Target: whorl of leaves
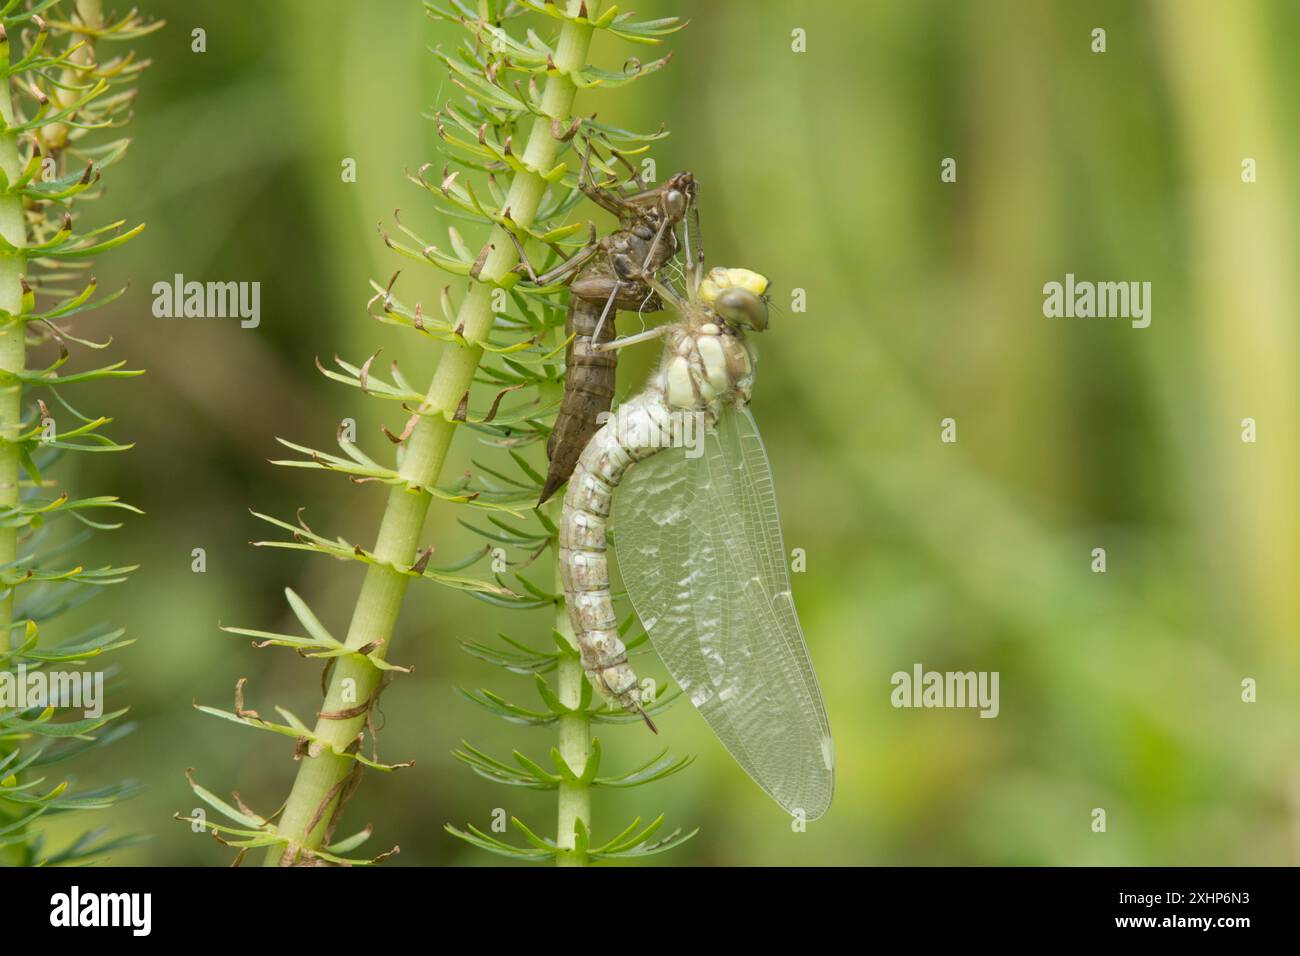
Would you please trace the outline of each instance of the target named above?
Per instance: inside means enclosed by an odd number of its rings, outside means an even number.
[[[99,295],[90,259],[135,237],[144,227],[121,221],[85,227],[106,169],[125,155],[128,141],[117,133],[130,119],[135,81],[148,64],[121,46],[163,26],[132,11],[113,23],[103,20],[98,2],[62,0],[5,0],[0,5],[0,71],[7,79],[0,116],[0,333],[5,358],[0,367],[0,622],[8,632],[0,643],[0,864],[76,864],[132,842],[132,837],[106,837],[107,828],[93,829],[63,847],[46,848],[39,823],[57,814],[107,808],[136,789],[130,781],[96,789],[79,789],[66,774],[71,757],[112,743],[129,731],[124,708],[104,708],[100,716],[86,716],[66,680],[51,680],[54,671],[70,677],[74,668],[95,669],[106,677],[104,696],[113,697],[115,669],[100,662],[100,656],[130,643],[122,630],[104,622],[72,634],[60,634],[59,616],[85,602],[102,587],[123,582],[133,566],[84,567],[75,556],[91,533],[119,528],[114,515],[138,510],[112,496],[78,496],[53,477],[53,467],[65,454],[127,450],[105,433],[111,419],[79,412],[66,397],[78,383],[139,375],[121,361],[82,371],[64,371],[73,351],[106,349],[111,343],[78,336],[88,314],[116,299],[122,291]],[[20,693],[20,685],[50,687],[41,701]]]

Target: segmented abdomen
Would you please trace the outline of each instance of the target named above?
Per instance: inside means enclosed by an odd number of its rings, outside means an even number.
[[[644,715],[635,673],[627,662],[627,651],[617,632],[617,620],[611,595],[607,557],[606,533],[613,493],[629,466],[646,458],[678,439],[673,431],[680,416],[673,416],[660,395],[651,390],[622,405],[618,418],[610,420],[598,430],[579,456],[565,496],[559,531],[559,556],[561,580],[569,613],[587,677],[602,696],[630,711]],[[668,439],[649,446],[630,446],[623,444],[623,435],[658,435]]]
[[[572,474],[579,456],[599,427],[597,419],[601,412],[609,412],[613,401],[617,360],[615,352],[595,352],[594,346],[614,340],[616,309],[612,307],[597,342],[592,339],[606,302],[571,296],[566,319],[566,336],[574,336],[566,350],[566,382],[561,406],[547,444],[548,473],[538,504],[545,502]]]

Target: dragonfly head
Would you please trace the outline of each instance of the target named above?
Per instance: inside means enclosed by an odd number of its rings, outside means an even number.
[[[747,269],[715,267],[706,276],[700,286],[700,299],[716,313],[718,317],[729,325],[763,331],[768,327],[768,305],[767,292],[769,284],[767,277]]]

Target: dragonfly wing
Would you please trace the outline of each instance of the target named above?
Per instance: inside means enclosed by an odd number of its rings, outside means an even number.
[[[833,793],[833,750],[826,711],[793,603],[770,466],[756,425],[747,409],[727,409],[717,426],[704,435],[698,457],[688,457],[684,448],[667,449],[631,467],[616,493],[613,511],[616,553],[625,588],[664,665],[729,751],[752,778],[787,811],[802,810],[809,820],[824,814]]]
[[[686,284],[689,289],[698,292],[696,285],[696,273],[701,269],[703,261],[702,232],[700,225],[697,201],[692,201],[685,223],[685,251]]]

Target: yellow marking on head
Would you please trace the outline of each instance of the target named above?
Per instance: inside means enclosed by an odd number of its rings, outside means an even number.
[[[712,305],[723,291],[730,288],[740,288],[760,297],[764,295],[769,285],[769,281],[765,276],[744,268],[714,267],[706,276],[701,284],[700,295],[703,302]]]

